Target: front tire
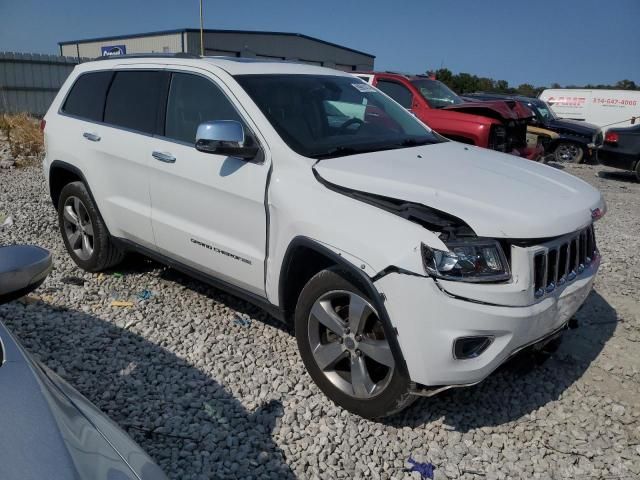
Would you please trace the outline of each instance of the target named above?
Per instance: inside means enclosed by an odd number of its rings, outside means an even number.
[[[636,179],[639,183],[640,181],[640,158],[636,163],[635,172]]]
[[[375,307],[345,270],[334,267],[320,272],[310,279],[301,292],[295,312],[295,332],[300,354],[307,370],[316,384],[332,401],[351,412],[366,418],[379,418],[395,414],[407,406],[416,398],[409,394],[410,380],[400,367],[398,360],[392,350],[386,334],[390,329],[385,327]]]
[[[584,148],[577,144],[568,142],[565,142],[558,144],[554,152],[555,160],[559,163],[573,163],[578,164],[583,161],[584,153]]]
[[[124,256],[124,252],[114,244],[96,206],[91,198],[84,183],[77,181],[65,185],[60,194],[58,205],[58,212],[59,228],[67,251],[76,264],[81,268],[90,272],[98,272],[118,264]]]

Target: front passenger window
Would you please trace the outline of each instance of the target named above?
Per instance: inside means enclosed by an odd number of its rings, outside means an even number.
[[[167,104],[164,137],[191,144],[195,143],[196,132],[199,125],[205,121],[222,120],[235,120],[244,123],[231,103],[221,90],[209,80],[198,75],[181,73],[173,73]]]

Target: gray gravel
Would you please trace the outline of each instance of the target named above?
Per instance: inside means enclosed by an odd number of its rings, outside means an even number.
[[[39,168],[0,170],[0,214],[12,214],[15,224],[0,233],[0,243],[36,243],[54,251],[56,267],[44,285],[31,297],[0,307],[0,317],[32,353],[66,379],[130,433],[173,479],[209,478],[419,478],[419,474],[403,472],[408,456],[436,465],[436,478],[495,479],[529,478],[542,479],[640,478],[640,268],[636,262],[640,246],[640,186],[626,173],[608,173],[599,166],[568,166],[565,170],[587,180],[605,193],[610,213],[596,226],[604,262],[593,293],[577,316],[582,327],[566,332],[560,351],[540,366],[528,357],[503,369],[476,387],[448,392],[434,399],[421,399],[399,416],[383,423],[367,421],[337,408],[320,393],[303,369],[292,332],[250,305],[142,258],[131,258],[115,272],[99,275],[83,273],[66,256]],[[132,302],[132,307],[111,306],[114,300]]]

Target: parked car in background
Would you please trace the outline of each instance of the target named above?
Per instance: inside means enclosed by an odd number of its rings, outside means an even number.
[[[546,153],[553,154],[556,161],[562,163],[579,163],[593,160],[598,146],[602,145],[603,139],[603,133],[599,127],[588,123],[569,119],[559,118],[545,102],[539,99],[529,97],[480,92],[464,95],[468,98],[483,101],[493,101],[497,99],[514,100],[534,111],[535,116],[529,123],[533,126],[543,128],[557,133],[559,137],[550,139],[545,145]]]
[[[527,122],[533,117],[533,113],[515,102],[500,100],[485,103],[481,102],[471,103],[465,101],[440,81],[421,75],[406,75],[388,72],[362,72],[353,74],[384,92],[434,130],[447,138],[464,143],[531,158],[536,157],[541,150],[527,150],[526,133]]]
[[[532,118],[527,125],[527,144],[530,148],[535,145],[541,145],[542,149],[540,156],[537,160],[542,160],[551,141],[557,139],[559,135],[556,132],[531,124],[536,121]],[[501,99],[509,99],[512,97],[498,95],[494,98],[485,97],[483,94],[466,94],[461,96],[462,99],[467,102],[474,102]]]
[[[640,120],[640,91],[628,90],[581,89],[546,89],[538,97],[547,103],[558,117],[588,122],[598,126],[605,130],[612,127],[624,127],[632,125]]]
[[[640,182],[640,124],[631,127],[621,128],[613,128],[608,130],[605,135],[604,143],[600,148],[598,154],[598,160],[603,165],[611,167],[635,172],[636,177]]]
[[[33,358],[0,321],[0,396],[2,400],[0,411],[0,478],[27,480],[53,479],[94,480],[162,480],[166,478],[161,470],[131,438],[84,397],[60,377]],[[0,248],[0,305],[29,293],[43,282],[52,267],[52,257],[48,251],[35,246],[13,245]]]
[[[318,387],[340,406],[369,419],[390,415],[408,406],[415,397],[480,382],[518,351],[558,336],[589,293],[600,263],[593,222],[605,213],[602,194],[582,180],[554,168],[445,139],[376,88],[350,74],[316,66],[256,59],[148,55],[140,57],[117,57],[76,65],[44,118],[46,154],[43,167],[65,248],[77,265],[93,273],[116,265],[127,250],[135,250],[252,302],[294,327],[301,359]]]

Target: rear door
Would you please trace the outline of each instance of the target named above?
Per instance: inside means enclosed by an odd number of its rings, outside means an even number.
[[[82,74],[72,88],[62,108],[62,113],[76,118],[65,120],[68,132],[77,142],[76,161],[86,178],[103,217],[113,236],[128,239],[146,246],[153,246],[154,241],[151,223],[148,172],[150,160],[146,154],[149,142],[158,123],[158,106],[161,94],[168,84],[168,74],[157,70],[142,67],[138,68],[129,65],[130,70],[109,69]]]
[[[131,68],[116,71],[106,99],[104,119],[100,143],[103,153],[101,160],[100,177],[108,186],[104,196],[109,216],[120,231],[111,233],[126,238],[144,246],[153,247],[154,239],[151,223],[151,208],[149,188],[149,169],[151,161],[148,151],[152,148],[153,136],[157,129],[158,121],[158,109],[167,88],[169,75],[155,66],[155,69]]]
[[[256,138],[259,133],[223,82],[204,70],[183,67],[172,72],[161,137],[153,139],[153,145],[146,153],[147,158],[152,158],[150,181],[153,226],[158,250],[165,255],[200,271],[259,295],[264,295],[264,268],[267,224],[265,208],[265,193],[270,164],[270,157],[264,141],[258,138],[258,142],[262,145],[261,152],[255,160],[249,161],[223,155],[200,152],[194,148],[197,127],[202,122],[216,120],[233,120],[241,122],[247,131]]]

